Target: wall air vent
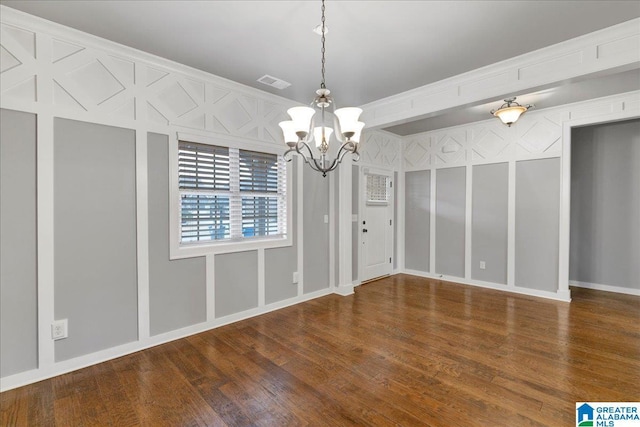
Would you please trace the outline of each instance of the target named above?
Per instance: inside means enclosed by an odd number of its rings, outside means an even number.
[[[260,78],[257,81],[266,85],[279,89],[284,89],[292,85],[291,84],[283,80],[282,80],[269,75],[265,75]]]

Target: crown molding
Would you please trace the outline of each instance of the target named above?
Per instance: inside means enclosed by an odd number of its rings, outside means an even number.
[[[85,48],[97,49],[119,57],[144,63],[156,67],[161,67],[165,72],[182,74],[191,78],[200,79],[239,93],[258,99],[275,103],[293,106],[299,103],[286,98],[239,83],[199,69],[195,68],[97,36],[23,12],[0,4],[0,23],[20,28],[30,32],[45,33],[54,38],[71,43],[78,44]]]
[[[534,51],[477,69],[395,95],[374,101],[361,106],[364,111],[362,120],[366,122],[369,129],[391,126],[426,117],[438,111],[491,100],[533,89],[557,84],[592,75],[603,75],[640,68],[640,17],[632,20]]]

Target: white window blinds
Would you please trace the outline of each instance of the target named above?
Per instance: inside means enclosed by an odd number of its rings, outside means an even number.
[[[180,235],[182,244],[212,241],[235,241],[271,237],[284,237],[286,233],[286,168],[284,159],[278,155],[227,147],[181,141],[179,145],[178,168],[178,177],[181,202],[181,226]]]
[[[240,187],[240,191],[268,192],[277,193],[278,189],[278,155],[244,150],[239,150]]]
[[[367,204],[387,204],[389,199],[389,177],[384,175],[368,174],[366,177],[366,188]]]
[[[230,190],[229,148],[211,145],[181,142],[179,148],[179,186],[181,190]]]

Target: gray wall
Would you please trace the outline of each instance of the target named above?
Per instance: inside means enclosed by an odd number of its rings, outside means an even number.
[[[205,257],[169,261],[169,159],[168,136],[148,133],[148,196],[149,218],[149,287],[150,309],[150,333],[154,335],[206,321],[206,274]]]
[[[60,361],[137,340],[137,298],[135,132],[131,130],[56,118],[54,125],[54,216],[55,286],[54,299],[56,319],[68,319],[69,337],[55,342],[55,360]]]
[[[2,109],[0,113],[0,201],[0,234],[2,238],[0,242],[0,376],[2,377],[37,368],[38,363],[37,346],[38,336],[37,332],[36,231],[36,115]]]
[[[555,158],[538,160],[520,161],[516,163],[516,203],[515,258],[515,285],[532,289],[556,292],[558,288],[559,201],[560,181],[560,158]]]
[[[288,230],[292,237],[292,246],[265,250],[265,300],[267,304],[283,300],[297,296],[297,284],[293,284],[293,273],[297,271],[298,260],[297,259],[297,226],[298,222],[297,195],[298,182],[295,178],[297,175],[297,162],[293,161],[292,164],[292,216],[292,230]]]
[[[422,171],[406,172],[405,175],[405,268],[419,271],[428,272],[430,268],[430,205],[431,197],[430,193],[431,177],[431,170]]]
[[[234,253],[215,255],[215,317],[217,318],[247,310],[258,306],[258,277],[257,250]]]
[[[472,223],[472,279],[502,284],[507,284],[507,241],[508,219],[508,163],[499,163],[497,164],[479,165],[473,166]],[[485,261],[486,269],[480,269],[480,261]]]
[[[329,177],[324,178],[321,174],[304,165],[303,167],[304,193],[303,205],[304,209],[303,227],[304,231],[304,275],[303,292],[308,293],[329,287],[329,224],[324,224],[324,215],[328,214],[329,196]]]
[[[464,277],[465,273],[465,215],[466,193],[466,167],[457,167],[436,170],[436,273],[459,277]]]
[[[573,129],[572,135],[571,241],[570,260],[570,280],[621,287],[640,289],[640,120],[634,120]]]

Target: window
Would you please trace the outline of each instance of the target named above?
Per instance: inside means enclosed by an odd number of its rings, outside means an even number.
[[[370,205],[379,204],[386,205],[389,200],[389,184],[390,180],[389,177],[384,175],[368,174],[366,177],[366,188],[367,204]]]
[[[284,238],[287,233],[287,221],[286,166],[283,157],[275,154],[229,147],[182,141],[178,141],[178,183],[180,202],[180,223],[179,242],[180,246],[240,242]]]

